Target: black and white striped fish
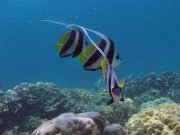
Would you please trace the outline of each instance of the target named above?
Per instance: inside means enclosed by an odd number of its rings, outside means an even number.
[[[63,34],[60,39],[60,43],[58,43],[56,44],[56,48],[59,52],[60,57],[66,57],[70,56],[74,57],[78,56],[82,52],[83,48],[85,45],[86,44],[87,44],[83,34],[82,31],[81,31],[77,29],[72,29],[71,31]]]
[[[122,92],[121,92],[124,85],[124,81],[119,84],[118,80],[115,73],[114,72],[114,71],[110,65],[104,60],[101,61],[101,66],[103,74],[107,87],[108,87],[110,96],[112,97],[110,101],[107,102],[107,105],[109,105],[113,103],[118,103],[116,102],[124,101],[124,98],[122,96]]]
[[[40,21],[44,21],[57,24],[62,25],[71,29],[74,27],[79,28],[83,31],[92,44],[103,57],[104,59],[101,60],[99,64],[100,64],[101,70],[102,68],[104,78],[109,90],[109,94],[110,94],[112,98],[107,104],[108,105],[113,104],[111,103],[117,102],[124,101],[124,99],[121,94],[122,89],[121,84],[119,84],[118,80],[114,71],[108,59],[108,54],[107,52],[105,53],[101,46],[102,45],[97,45],[92,39],[89,35],[88,32],[91,32],[101,37],[102,39],[101,44],[105,44],[109,43],[109,44],[111,43],[109,39],[104,35],[101,33],[97,31],[92,30],[87,28],[85,28],[79,25],[73,24],[68,24],[61,22],[59,22],[51,20],[42,20]],[[71,52],[70,55],[72,54]],[[90,52],[89,54],[91,54]]]
[[[104,59],[103,55],[92,45],[90,45],[91,46],[88,46],[86,50],[86,54],[81,54],[80,57],[81,62],[84,62],[83,68],[86,70],[97,70],[101,68],[100,66],[100,62]],[[98,46],[103,52],[107,58],[111,66],[114,68],[118,65],[119,65],[121,61],[120,58],[119,54],[115,46],[113,41],[112,40],[108,38],[107,40],[101,39],[99,43],[97,44]],[[92,46],[94,47],[91,47]]]

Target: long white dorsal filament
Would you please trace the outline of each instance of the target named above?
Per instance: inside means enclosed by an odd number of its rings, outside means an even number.
[[[109,61],[108,60],[105,54],[104,53],[99,47],[91,38],[87,32],[88,31],[89,31],[99,36],[106,41],[109,40],[105,35],[97,31],[83,27],[79,25],[73,24],[69,24],[62,22],[60,22],[52,20],[39,20],[41,21],[48,22],[64,26],[68,28],[72,29],[72,27],[77,27],[83,30],[86,35],[90,41],[98,50],[103,56],[109,67],[110,67]],[[114,70],[113,72],[114,76],[117,82],[118,82],[118,80],[116,74],[115,75]]]
[[[87,32],[88,31],[92,32],[99,36],[103,39],[107,41],[108,39],[106,36],[99,32],[86,28],[79,25],[73,24],[66,24],[68,23],[59,22],[51,20],[39,20],[41,21],[48,22],[64,26],[68,28],[71,28],[72,30],[72,27],[77,27],[83,30],[86,35],[91,42],[98,50],[103,56],[108,64],[109,66],[109,62],[105,54],[104,53],[99,47],[91,38]]]
[[[40,21],[53,23],[56,24],[61,25],[67,27],[70,25],[65,23],[52,20],[40,20]]]

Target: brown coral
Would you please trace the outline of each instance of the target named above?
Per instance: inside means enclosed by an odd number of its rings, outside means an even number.
[[[129,120],[127,125],[128,129],[130,135],[180,135],[180,107],[178,104],[172,103],[165,103],[156,107],[153,107],[142,110],[137,114],[133,115]]]

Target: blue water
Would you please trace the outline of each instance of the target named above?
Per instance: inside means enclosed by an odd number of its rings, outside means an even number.
[[[93,0],[30,0],[0,0],[0,73],[1,87],[10,88],[22,82],[29,82],[46,81],[55,83],[59,85],[59,87],[67,87],[72,88],[76,87],[83,88],[92,88],[96,80],[102,77],[101,72],[93,72],[83,71],[78,59],[75,60],[70,58],[64,59],[59,58],[54,46],[59,40],[60,35],[68,30],[60,26],[38,21],[42,19],[49,19],[66,22],[67,23],[75,23],[102,32],[114,40],[121,56],[124,62],[115,69],[119,79],[127,75],[135,74],[139,75],[151,72],[173,71],[180,72],[180,0]]]

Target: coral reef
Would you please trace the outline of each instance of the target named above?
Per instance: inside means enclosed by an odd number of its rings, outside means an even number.
[[[0,133],[1,135],[3,131],[7,129],[7,127],[10,128],[14,128],[15,123],[17,124],[18,122],[15,120],[19,118],[16,115],[21,107],[21,105],[18,100],[19,100],[19,97],[18,97],[16,92],[12,90],[7,90],[9,91],[5,92],[1,98],[0,107]],[[13,122],[14,124],[12,124]]]
[[[104,128],[104,130],[103,135],[127,135],[127,132],[121,125],[117,124],[111,124],[113,125],[109,125]]]
[[[132,115],[138,111],[138,107],[134,105],[133,101],[131,99],[127,98],[125,101],[126,102],[116,103],[118,104],[113,104],[110,106],[105,106],[100,112],[105,118],[106,122],[109,123],[118,123],[122,125],[123,127],[125,124],[131,116]]]
[[[1,107],[0,110],[2,110],[0,114],[1,121],[0,125],[4,128],[1,128],[1,133],[5,132],[6,129],[6,134],[24,134],[28,134],[34,130],[40,122],[46,119],[51,119],[62,113],[69,112],[79,113],[83,112],[92,111],[97,111],[101,112],[108,122],[111,123],[118,122],[123,125],[125,124],[130,116],[136,112],[135,110],[137,110],[132,101],[132,100],[128,99],[123,103],[118,104],[106,107],[106,101],[104,101],[105,98],[96,94],[95,95],[85,90],[81,89],[64,89],[60,90],[56,85],[49,83],[45,83],[39,82],[35,84],[25,83],[18,85],[11,90],[8,90],[4,95],[4,106]]]
[[[139,105],[145,102],[154,100],[161,97],[166,97],[176,102],[180,102],[180,98],[178,98],[180,95],[180,74],[171,72],[164,72],[159,74],[154,72],[149,74],[144,77],[132,77],[132,76],[126,79],[125,87],[124,89],[124,93],[126,97],[129,97],[136,101]]]
[[[98,104],[103,104],[103,101],[100,100],[101,97],[96,96],[85,90],[81,89],[66,89],[60,90],[55,84],[39,82],[35,84],[25,83],[23,83],[10,90],[7,91],[2,98],[3,102],[0,103],[0,126],[1,124],[0,134],[5,130],[13,129],[12,133],[13,132],[23,132],[28,129],[29,132],[33,131],[35,126],[32,125],[37,125],[41,120],[46,119],[50,119],[62,113],[68,112],[72,112],[77,113],[95,110],[97,109],[98,111]],[[26,127],[20,126],[27,120],[30,122]],[[27,127],[31,127],[30,129],[26,128]],[[16,127],[16,129],[12,128]]]
[[[129,120],[127,125],[128,129],[128,133],[131,135],[172,135],[180,135],[180,116],[179,111],[180,113],[180,107],[178,104],[172,103],[165,103],[155,107],[151,107],[146,109],[141,110],[138,114],[133,115]]]
[[[49,83],[38,82],[35,84],[27,83],[23,83],[13,88],[6,91],[0,90],[0,134],[7,135],[28,135],[39,125],[44,121],[46,121],[58,116],[60,114],[70,112],[76,113],[80,113],[92,111],[100,112],[103,117],[105,118],[106,124],[110,124],[117,123],[123,126],[127,124],[129,129],[133,134],[137,133],[141,134],[142,131],[145,132],[142,121],[145,120],[142,118],[140,129],[132,127],[131,122],[135,123],[132,119],[139,118],[147,115],[148,110],[154,110],[155,113],[159,112],[160,115],[154,114],[154,112],[150,122],[149,119],[145,119],[150,126],[154,122],[161,122],[167,127],[163,130],[170,128],[169,133],[172,128],[162,122],[161,119],[153,119],[158,117],[167,115],[168,119],[172,115],[172,120],[176,114],[178,120],[179,115],[174,112],[180,110],[175,110],[172,112],[173,108],[169,107],[172,110],[163,111],[163,104],[161,108],[161,104],[165,102],[177,107],[177,105],[173,102],[180,103],[180,74],[168,72],[165,72],[160,74],[154,73],[149,74],[144,77],[131,77],[127,78],[123,92],[125,97],[125,101],[117,104],[113,104],[110,106],[106,106],[106,102],[109,100],[110,96],[102,96],[97,94],[98,90],[93,90],[93,92],[82,89],[59,89],[55,84]],[[101,91],[107,91],[104,87],[101,80],[99,80],[96,85],[96,89],[101,89]],[[114,125],[110,125],[106,128],[117,129],[111,132],[113,134],[117,134],[116,132],[122,127]],[[102,134],[104,125],[98,127]],[[176,127],[172,132],[179,131],[178,127]],[[97,123],[100,119],[94,119],[94,122]],[[141,111],[136,115],[132,116],[134,114],[138,112],[140,109]],[[92,119],[90,113],[89,114],[88,118]],[[152,128],[148,130],[148,132],[151,130],[155,132]],[[108,130],[107,134],[110,134],[110,131]],[[128,123],[128,119],[131,118]],[[167,113],[172,113],[170,115]],[[157,130],[157,135],[159,132]],[[120,135],[121,135],[119,131],[118,133]],[[159,107],[155,107],[159,105]]]
[[[173,101],[168,98],[161,97],[161,98],[150,101],[144,103],[140,106],[142,110],[144,108],[156,106],[163,103],[175,103]]]
[[[170,89],[167,94],[167,98],[168,97],[174,101],[178,103],[180,103],[180,97],[179,99],[180,95],[180,89]]]
[[[96,124],[98,129],[100,132],[100,133],[104,133],[103,132],[105,125],[105,119],[104,118],[100,113],[96,112],[88,112],[84,113],[81,113],[76,115],[76,116],[85,117],[91,118],[95,123]]]
[[[32,84],[24,83],[15,87],[14,89],[18,94],[20,98],[21,103],[25,104],[23,106],[30,108],[35,108],[30,110],[38,112],[44,112],[44,114],[50,116],[52,113],[53,117],[56,112],[57,116],[59,113],[70,112],[74,112],[76,113],[88,111],[96,107],[95,104],[100,102],[98,102],[98,97],[96,97],[89,92],[83,89],[64,89],[60,90],[56,85],[49,83],[45,83],[39,82],[35,84]],[[86,105],[83,104],[86,103]],[[38,106],[40,105],[41,107]]]
[[[77,135],[96,135],[98,132],[100,135],[100,132],[97,127],[97,126],[92,118],[89,118],[87,113],[82,116],[80,115],[82,114],[77,115],[70,113],[64,113],[66,114],[61,114],[61,115],[49,121],[44,123],[37,128],[32,134],[33,135],[37,135],[42,134],[40,135],[53,134],[59,134],[59,133],[67,135],[72,135],[70,134]],[[94,113],[93,116],[94,114],[93,118],[98,119],[99,115],[98,113]],[[101,123],[102,126],[105,123]],[[92,111],[91,114],[92,116]],[[103,119],[102,116],[101,118]]]
[[[60,134],[67,135],[110,135],[127,135],[127,133],[123,127],[121,125],[115,124],[110,125],[105,127],[105,121],[103,117],[100,113],[94,112],[88,112],[84,113],[77,114],[69,113],[65,113],[51,120],[44,123],[37,128],[32,134],[33,135],[48,135],[46,134],[55,135],[55,134],[62,135]]]
[[[4,101],[3,100],[4,93],[3,90],[0,89],[0,102]]]
[[[22,121],[22,122],[16,125],[10,129],[6,129],[3,134],[4,135],[30,135],[30,134],[32,131],[33,130],[37,127],[43,122],[46,120],[42,120],[40,117],[36,116],[38,117],[28,116],[20,121]]]
[[[94,87],[92,90],[93,91],[97,91],[95,92],[99,91],[101,92],[104,91],[108,91],[107,87],[106,86],[103,78],[100,78],[95,82]]]

